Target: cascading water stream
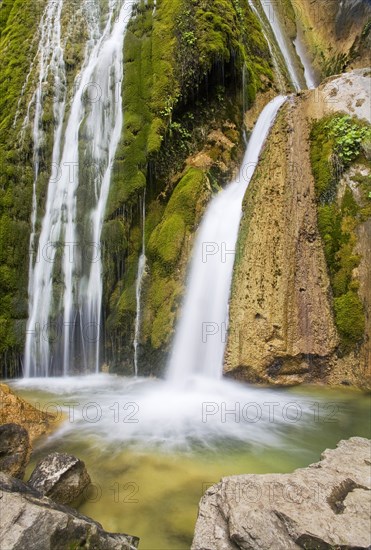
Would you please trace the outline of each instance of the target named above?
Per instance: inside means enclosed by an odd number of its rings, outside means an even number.
[[[297,35],[293,43],[302,65],[304,69],[304,76],[306,83],[308,89],[313,89],[320,83],[314,71],[307,52],[304,43],[303,32],[300,26],[301,25],[297,25]]]
[[[142,251],[140,257],[139,256],[138,269],[136,283],[136,310],[135,329],[133,347],[134,345],[134,372],[136,378],[138,375],[138,347],[140,334],[141,312],[141,294],[143,279],[145,272],[146,260],[145,237],[145,192],[143,196],[142,207]]]
[[[29,312],[33,310],[33,298],[35,247],[37,210],[37,202],[36,189],[40,167],[40,149],[44,136],[41,121],[44,110],[43,99],[43,87],[49,75],[53,76],[55,84],[55,92],[53,110],[55,122],[55,128],[54,142],[59,143],[65,108],[66,94],[66,76],[61,39],[61,28],[60,24],[63,5],[63,0],[59,3],[51,2],[47,5],[39,26],[40,41],[36,56],[39,60],[39,76],[36,89],[27,108],[27,113],[22,128],[22,137],[29,122],[31,106],[35,108],[32,133],[34,145],[33,159],[34,175],[32,194],[31,229],[30,241],[28,293],[30,298],[29,305]],[[58,162],[59,147],[55,147],[53,154],[53,162]],[[25,86],[28,81],[34,65],[34,61],[26,78]],[[26,345],[26,357],[29,355],[29,341]],[[26,359],[26,373],[29,364]]]
[[[109,0],[106,14],[101,13],[99,0],[85,0],[88,37],[83,65],[75,83],[68,116],[64,117],[66,99],[60,101],[60,87],[65,77],[62,45],[55,48],[59,55],[53,75],[55,129],[52,159],[52,166],[59,169],[49,180],[46,204],[38,245],[38,260],[30,270],[30,308],[25,347],[25,376],[45,376],[56,373],[68,374],[74,361],[73,347],[81,349],[79,360],[87,369],[93,367],[97,371],[99,367],[102,290],[102,267],[100,254],[93,254],[99,249],[101,231],[115,153],[121,136],[123,118],[122,114],[121,85],[123,74],[123,42],[127,23],[131,15],[132,3],[121,0]],[[55,278],[59,277],[56,252],[61,246],[64,250],[60,261],[62,269],[62,293],[56,297]],[[59,8],[52,22],[60,34],[62,2],[50,0],[46,9],[56,4]],[[84,212],[79,218],[77,202],[82,185],[85,199]],[[57,325],[57,343],[50,349],[51,327]],[[41,42],[40,58],[43,59],[45,45]],[[93,252],[90,257],[85,254],[89,246]],[[105,22],[101,31],[102,17]],[[37,151],[37,138],[34,146]]]
[[[260,4],[268,21],[283,58],[291,81],[296,91],[306,88],[311,89],[315,88],[319,83],[312,66],[306,49],[304,43],[302,27],[299,20],[297,23],[297,36],[293,42],[290,41],[283,29],[278,15],[275,10],[274,3],[270,0],[261,0]],[[249,5],[259,19],[262,26],[263,33],[267,41],[276,72],[281,83],[279,64],[272,46],[267,35],[266,23],[254,5],[253,0],[249,0]],[[300,63],[303,68],[303,74],[300,68]]]
[[[267,105],[260,115],[250,138],[238,177],[212,200],[204,216],[196,238],[185,297],[180,320],[177,328],[168,371],[168,379],[175,383],[181,384],[197,375],[213,378],[221,377],[228,322],[228,306],[237,239],[242,210],[242,201],[248,185],[252,177],[266,138],[279,109],[286,99],[279,95]]]
[[[282,94],[285,90],[285,79],[280,67],[278,56],[275,49],[271,43],[268,36],[268,26],[265,20],[261,17],[252,0],[248,0],[249,5],[251,9],[259,20],[260,21],[263,35],[267,43],[275,71],[275,75],[277,79],[279,89]]]
[[[35,264],[35,252],[37,205],[37,197],[36,192],[40,161],[40,150],[44,136],[42,129],[41,120],[43,113],[43,87],[51,74],[55,79],[53,112],[55,121],[54,142],[52,157],[52,166],[58,166],[60,155],[60,144],[66,99],[66,76],[61,39],[61,14],[63,6],[63,0],[59,3],[49,0],[39,26],[40,38],[38,50],[36,55],[39,59],[39,73],[37,87],[28,106],[27,113],[22,129],[22,135],[29,122],[31,108],[34,104],[35,110],[32,133],[34,144],[33,162],[34,171],[31,222],[29,274],[28,292],[29,296],[29,319],[26,336],[25,357],[25,374],[27,378],[31,373],[31,359],[33,343],[32,341],[35,337],[39,339],[40,347],[38,357],[34,359],[43,365],[49,353],[49,343],[47,339],[41,338],[39,322],[36,318],[36,306],[39,302],[39,297],[42,289],[35,288],[35,281],[38,263]],[[30,71],[26,79],[26,83],[30,76]],[[38,327],[39,335],[35,334]]]
[[[304,88],[305,82],[303,77],[298,70],[298,64],[296,58],[296,53],[293,45],[283,31],[279,18],[274,8],[274,2],[267,0],[262,0],[260,3],[271,28],[280,50],[284,58],[290,79],[296,91]]]
[[[261,114],[252,132],[238,177],[211,202],[202,221],[197,237],[192,259],[187,287],[181,315],[176,332],[168,370],[168,378],[172,383],[182,384],[196,375],[211,378],[221,377],[228,326],[228,306],[240,219],[242,214],[242,201],[247,187],[252,177],[267,135],[279,109],[286,99],[279,95],[267,105]],[[294,88],[298,91],[305,85],[312,87],[311,73],[306,69],[305,78],[299,71],[294,47],[286,37],[272,3],[264,0],[261,4],[287,68],[288,73]],[[269,40],[266,24],[253,2],[249,0],[249,5],[261,22],[263,33],[268,43],[280,86],[283,86],[283,78],[279,69],[279,61]]]

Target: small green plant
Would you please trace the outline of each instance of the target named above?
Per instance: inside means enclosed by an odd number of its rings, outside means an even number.
[[[182,33],[182,39],[188,46],[192,46],[196,41],[197,40],[195,35],[194,32],[190,31],[186,31]]]
[[[362,149],[362,144],[371,141],[371,127],[363,124],[348,115],[344,115],[332,119],[326,126],[329,132],[329,137],[334,139],[334,152],[341,160],[345,166],[349,165],[356,157],[358,157]]]

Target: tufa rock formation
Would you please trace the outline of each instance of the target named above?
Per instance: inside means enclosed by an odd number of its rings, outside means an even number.
[[[369,219],[357,226],[357,233],[354,237],[363,259],[352,277],[358,288],[366,318],[363,341],[346,353],[339,353],[340,335],[335,325],[334,300],[323,243],[318,226],[318,201],[315,181],[312,170],[310,133],[313,121],[338,112],[361,118],[369,116],[370,110],[369,88],[371,78],[366,70],[358,70],[340,77],[328,79],[316,90],[304,92],[298,97],[289,99],[279,115],[264,150],[258,167],[244,199],[243,214],[237,252],[230,306],[230,323],[225,364],[225,375],[244,380],[282,384],[292,384],[320,380],[335,384],[345,381],[363,387],[370,385],[370,322],[368,317],[371,306],[370,270],[366,260],[369,254],[368,228]],[[369,173],[366,160],[365,173]],[[353,188],[361,187],[355,182]]]

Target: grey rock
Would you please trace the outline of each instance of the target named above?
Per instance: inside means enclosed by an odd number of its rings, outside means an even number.
[[[291,474],[242,475],[223,478],[220,483],[210,488],[201,499],[192,550],[291,550],[303,548],[314,550],[347,549],[369,549],[371,544],[370,517],[371,502],[370,477],[371,440],[354,437],[347,440],[340,441],[336,449],[326,450],[321,456],[321,461],[306,468],[296,470]]]
[[[84,462],[73,456],[67,454],[54,452],[49,454],[39,462],[32,473],[28,483],[31,487],[40,492],[43,496],[47,496],[57,502],[63,504],[68,504],[73,502],[80,497],[91,482],[90,477],[86,469]]]
[[[22,479],[29,461],[32,450],[27,430],[15,423],[8,423],[0,426],[0,470],[14,477]]]
[[[336,36],[345,38],[348,36],[351,25],[357,25],[361,30],[363,26],[371,16],[371,0],[344,0],[339,3],[338,11],[336,15],[335,24]]]
[[[139,539],[130,535],[105,532],[99,523],[66,506],[54,502],[26,484],[5,474],[0,472],[0,549],[5,550],[66,550],[73,548],[96,550],[135,550],[138,546]]]

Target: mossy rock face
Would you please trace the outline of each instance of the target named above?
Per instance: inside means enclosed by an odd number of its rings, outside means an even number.
[[[26,130],[21,141],[20,134],[28,103],[31,99],[33,83],[33,74],[29,76],[28,85],[24,87],[31,63],[37,48],[37,28],[45,4],[44,0],[35,3],[30,0],[5,0],[0,7],[0,163],[2,168],[0,178],[0,260],[3,275],[0,290],[1,316],[0,327],[0,375],[5,376],[19,375],[21,368],[21,356],[24,345],[28,312],[27,296],[30,230],[30,222],[32,199],[33,171],[32,159],[33,153],[33,142],[30,130]],[[43,177],[45,169],[44,160],[48,158],[49,141],[45,140],[44,148],[39,152],[42,159],[40,167],[40,182]],[[46,130],[51,124],[46,115],[42,122]],[[46,95],[45,102],[49,109],[50,98]]]
[[[207,95],[209,100],[215,95],[215,90],[221,83],[225,95],[225,88],[241,89],[243,66],[247,75],[247,89],[249,102],[254,100],[257,91],[264,89],[268,81],[273,79],[268,48],[257,20],[246,0],[205,0],[197,4],[190,0],[159,0],[154,11],[152,2],[140,2],[134,9],[134,15],[128,26],[125,42],[125,59],[123,91],[124,123],[123,137],[116,159],[115,173],[112,184],[107,216],[114,214],[123,203],[135,199],[146,185],[148,161],[160,151],[170,126],[179,113],[189,108],[193,110],[196,97]]]
[[[151,234],[148,245],[148,265],[151,276],[147,292],[145,296],[145,318],[142,338],[144,342],[148,339],[155,350],[169,343],[174,326],[178,305],[183,292],[183,278],[188,258],[189,248],[186,243],[194,232],[210,193],[208,183],[204,173],[200,169],[189,168],[176,186],[166,207],[161,221]],[[178,273],[173,269],[178,266]]]
[[[156,229],[151,236],[148,247],[148,254],[152,257],[157,258],[164,266],[173,267],[176,263],[179,257],[185,236],[185,222],[180,214],[175,213],[168,216]]]
[[[125,72],[123,87],[124,127],[123,136],[117,153],[107,212],[107,224],[121,215],[125,217],[127,246],[121,268],[117,269],[117,261],[106,260],[121,275],[114,280],[111,269],[106,277],[107,329],[107,360],[114,370],[133,369],[133,344],[136,301],[135,295],[136,273],[141,246],[134,234],[141,233],[141,210],[139,205],[145,189],[147,214],[145,232],[147,262],[142,291],[142,321],[140,330],[139,367],[142,374],[159,374],[164,367],[184,290],[186,272],[191,253],[194,233],[213,189],[218,189],[230,179],[242,153],[243,142],[241,133],[243,106],[251,105],[257,93],[273,86],[273,75],[269,51],[258,21],[245,0],[205,0],[197,3],[191,0],[158,0],[154,11],[152,2],[141,2],[135,9],[125,40]],[[118,353],[109,342],[111,333],[121,333],[123,342]]]
[[[363,305],[356,291],[350,290],[334,300],[335,320],[340,334],[344,342],[350,346],[355,342],[359,341],[363,338],[365,327],[365,321]]]
[[[341,342],[339,350],[340,354],[348,353],[357,348],[364,338],[365,324],[365,314],[363,305],[358,294],[359,282],[356,275],[361,258],[355,251],[357,243],[357,226],[370,216],[367,193],[363,186],[362,175],[358,182],[358,201],[355,200],[354,194],[348,184],[339,198],[339,184],[342,174],[354,164],[370,169],[370,163],[365,154],[371,135],[371,127],[364,122],[346,115],[335,114],[313,123],[311,134],[311,160],[318,206],[318,226],[322,239],[329,273],[333,296],[334,318]]]

